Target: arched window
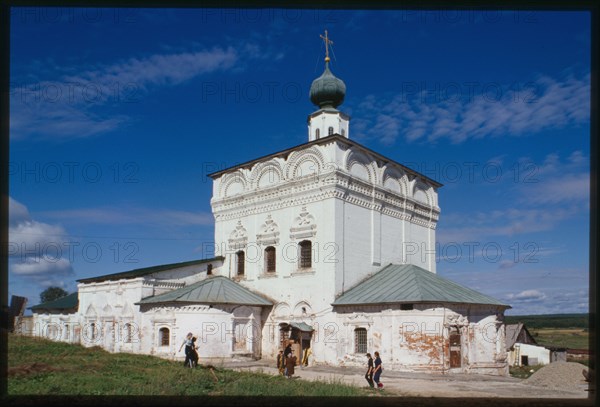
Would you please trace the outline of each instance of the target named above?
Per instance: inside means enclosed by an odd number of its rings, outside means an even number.
[[[305,240],[299,243],[300,249],[300,268],[310,268],[312,265],[312,244],[309,240]]]
[[[361,353],[363,354],[367,352],[367,332],[366,328],[356,328],[354,331],[355,347],[354,351],[359,354]]]
[[[328,135],[332,135],[334,133],[334,129],[333,127],[329,127],[328,130]]]
[[[320,129],[316,129],[315,134],[316,139],[319,139],[320,137]]]
[[[170,342],[170,340],[169,336],[170,332],[168,328],[163,327],[159,329],[159,342],[160,346],[169,346]]]
[[[207,275],[212,275],[213,266],[212,264],[208,264],[207,269]]]
[[[133,333],[133,327],[131,323],[126,323],[124,326],[124,331],[125,329],[124,336],[124,342],[127,343],[132,343]]]
[[[237,275],[239,276],[243,276],[245,272],[245,253],[242,251],[238,251],[236,254],[237,271]]]
[[[95,342],[97,337],[98,332],[97,331],[98,327],[97,327],[96,323],[91,323],[90,326],[90,333],[89,337],[91,342]]]
[[[341,135],[344,136],[345,136],[345,129],[341,129]]]
[[[268,273],[275,273],[276,271],[276,251],[274,247],[270,246],[265,249],[265,271]]]

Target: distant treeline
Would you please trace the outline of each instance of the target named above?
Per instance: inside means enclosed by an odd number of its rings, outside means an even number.
[[[558,314],[536,315],[505,316],[505,324],[513,324],[521,322],[525,324],[529,328],[576,328],[587,329],[589,326],[589,321],[588,314]]]

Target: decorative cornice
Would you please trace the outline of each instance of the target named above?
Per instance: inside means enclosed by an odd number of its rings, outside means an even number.
[[[143,287],[165,288],[169,288],[176,289],[181,288],[185,286],[185,283],[179,282],[175,280],[145,280],[143,283]]]
[[[336,170],[329,173],[317,175],[300,180],[294,180],[285,184],[262,189],[259,195],[254,190],[234,197],[215,199],[211,202],[216,219],[223,220],[236,219],[247,216],[271,212],[275,210],[307,204],[334,198],[363,207],[379,211],[395,218],[434,229],[439,218],[440,211],[438,207],[431,207],[426,204],[354,177],[340,170]]]

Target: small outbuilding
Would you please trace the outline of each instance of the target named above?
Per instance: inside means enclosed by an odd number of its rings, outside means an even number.
[[[516,366],[545,365],[553,362],[566,361],[566,348],[545,347],[539,345],[523,323],[516,324],[510,324],[506,325],[506,345],[509,356],[509,366]]]

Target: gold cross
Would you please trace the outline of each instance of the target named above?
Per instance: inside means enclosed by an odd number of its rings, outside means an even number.
[[[327,30],[325,30],[325,36],[321,35],[320,36],[324,41],[326,49],[326,56],[325,61],[328,62],[330,61],[328,50],[330,44],[333,45],[333,41],[329,40]]]

